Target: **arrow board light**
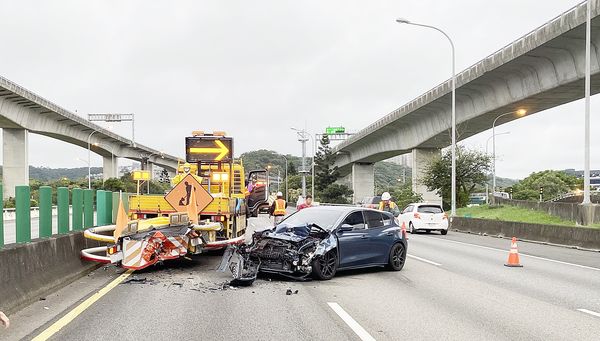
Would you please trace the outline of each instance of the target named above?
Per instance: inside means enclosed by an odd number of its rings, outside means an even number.
[[[232,138],[226,138],[216,139],[213,137],[208,138],[206,137],[188,137],[186,140],[186,156],[187,162],[204,162],[217,161],[226,162],[231,160],[232,156]]]

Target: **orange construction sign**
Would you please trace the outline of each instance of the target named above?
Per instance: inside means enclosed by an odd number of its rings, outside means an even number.
[[[188,174],[165,196],[165,200],[178,212],[188,212],[188,206],[193,199],[196,199],[197,208],[197,212],[200,212],[206,208],[213,200],[213,198],[210,194],[198,181],[193,175]],[[192,190],[194,194],[192,197]]]

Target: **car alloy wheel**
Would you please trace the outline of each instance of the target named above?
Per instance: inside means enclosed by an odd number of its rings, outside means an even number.
[[[331,250],[317,259],[314,264],[315,275],[320,279],[325,280],[332,279],[337,271],[338,263],[338,259],[337,250],[333,249],[335,250]]]
[[[393,270],[398,271],[402,269],[404,265],[406,256],[405,251],[404,245],[401,243],[396,243],[392,248],[390,252],[389,267]]]

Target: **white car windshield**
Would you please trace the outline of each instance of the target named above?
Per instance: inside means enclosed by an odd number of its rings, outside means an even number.
[[[324,229],[329,230],[333,230],[335,224],[343,213],[338,210],[319,207],[313,208],[306,208],[291,215],[280,223],[282,225],[284,224],[290,226],[298,226],[311,224],[315,224]]]

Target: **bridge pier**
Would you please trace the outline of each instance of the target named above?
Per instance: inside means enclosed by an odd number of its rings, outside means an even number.
[[[420,194],[425,202],[430,202],[441,203],[442,201],[441,197],[437,195],[437,193],[433,191],[428,191],[427,187],[421,183],[422,182],[426,168],[430,162],[441,157],[441,149],[434,148],[432,149],[412,149],[412,188],[413,192]]]
[[[116,156],[112,157],[113,156],[103,156],[103,179],[106,180],[110,178],[114,178],[118,177],[118,172],[117,168],[118,160]]]
[[[19,128],[3,128],[3,172],[2,176],[3,188],[3,199],[11,197],[15,198],[15,186],[22,185],[29,185],[28,145],[28,130]]]
[[[361,201],[365,197],[374,195],[375,188],[374,163],[354,163],[352,166],[352,174],[351,172],[352,180],[352,189],[354,193],[353,198],[353,203],[357,203]]]

